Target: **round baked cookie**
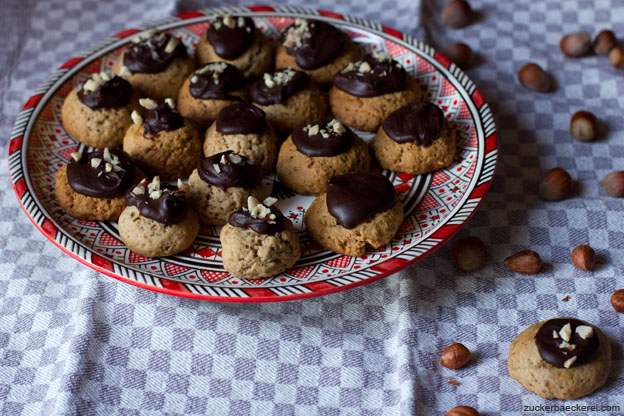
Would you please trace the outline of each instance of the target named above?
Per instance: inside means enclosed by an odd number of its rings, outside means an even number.
[[[275,65],[276,69],[291,68],[307,73],[313,82],[326,85],[331,84],[335,75],[348,64],[359,59],[361,55],[361,50],[346,33],[327,23],[320,21],[297,18],[291,25],[284,29],[280,37],[280,43],[276,49]]]
[[[113,67],[114,72],[128,81],[134,88],[139,90],[143,96],[147,96],[158,101],[171,97],[176,98],[183,82],[194,70],[193,58],[189,57],[185,46],[178,38],[166,33],[152,29],[132,39],[133,44],[123,51]]]
[[[222,257],[224,268],[235,277],[249,279],[257,279],[274,276],[292,267],[300,259],[300,247],[298,235],[291,221],[285,217],[277,208],[271,205],[277,200],[269,198],[262,203],[252,196],[248,200],[248,206],[232,212],[220,233],[220,238],[222,246]]]
[[[177,108],[182,115],[202,126],[207,127],[215,120],[221,109],[246,99],[245,79],[242,72],[235,67],[224,62],[215,62],[206,65],[197,70],[188,78],[184,81],[178,95]]]
[[[507,367],[510,375],[527,389],[546,399],[570,400],[579,398],[590,394],[605,384],[611,368],[611,346],[609,340],[600,329],[586,322],[573,318],[558,318],[535,323],[518,335],[512,343],[510,348]]]
[[[360,130],[372,132],[377,130],[385,118],[392,112],[407,105],[416,99],[420,97],[420,90],[414,80],[399,63],[395,61],[386,53],[375,53],[364,60],[351,63],[342,69],[333,79],[333,85],[329,93],[329,100],[332,112],[336,117],[346,125]]]
[[[143,173],[135,167],[129,155],[119,149],[111,150],[107,148],[102,151],[84,153],[74,152],[69,162],[55,173],[55,194],[58,201],[67,214],[75,218],[94,221],[116,221],[126,206],[124,198],[125,192],[145,177]]]
[[[252,161],[229,150],[203,159],[199,163],[198,168],[193,171],[189,179],[188,196],[189,201],[198,214],[201,222],[210,225],[224,225],[227,221],[230,213],[245,206],[250,195],[262,201],[270,195],[270,190],[262,184],[260,170],[254,165]]]
[[[199,231],[199,222],[198,217],[194,210],[189,207],[184,195],[184,185],[178,180],[178,188],[171,186],[161,186],[159,177],[155,177],[151,182],[146,179],[126,193],[125,200],[127,206],[121,214],[118,223],[120,236],[122,240],[131,251],[144,256],[153,257],[167,256],[179,253],[191,246]]]
[[[452,164],[456,149],[455,140],[456,133],[448,124],[441,109],[435,105],[427,102],[417,102],[395,111],[386,119],[373,139],[371,145],[374,155],[381,166],[385,169],[412,174],[421,174],[437,170]]]
[[[247,79],[257,79],[264,73],[270,70],[273,59],[273,47],[264,34],[256,28],[253,20],[248,17],[234,17],[227,14],[217,16],[214,22],[205,31],[197,45],[195,53],[198,64],[202,65],[213,62],[223,61],[238,68]]]
[[[259,168],[262,175],[274,168],[279,146],[279,141],[271,125],[267,123],[265,113],[255,106],[243,103],[238,103],[223,109],[219,114],[216,121],[206,130],[203,146],[203,152],[206,157],[229,150],[233,151],[237,154],[250,159]]]
[[[63,126],[66,132],[78,141],[88,146],[101,148],[106,147],[115,147],[121,145],[127,128],[132,124],[131,113],[138,107],[138,94],[127,81],[117,76],[112,76],[107,73],[93,73],[90,78],[71,90],[64,101],[61,114]]]
[[[251,86],[249,94],[250,101],[263,110],[272,126],[279,131],[288,134],[297,128],[324,117],[327,111],[327,96],[321,91],[317,85],[311,83],[308,74],[288,68],[279,70],[271,74],[265,73],[263,79],[256,82]]]
[[[327,192],[318,196],[312,203],[304,215],[304,221],[308,233],[315,242],[326,248],[338,253],[350,256],[362,256],[366,251],[367,247],[378,248],[383,246],[391,241],[403,221],[403,207],[396,195],[395,189],[385,176],[377,174],[345,174],[330,178],[327,185]]]
[[[132,114],[134,122],[127,131],[123,141],[123,148],[141,169],[154,175],[158,175],[165,179],[187,178],[201,158],[201,141],[198,130],[192,122],[182,117],[176,109],[173,100],[167,98],[165,103],[158,104],[150,99],[141,99],[139,103],[147,109],[142,116],[136,112]]]
[[[325,192],[328,179],[337,175],[349,173],[365,173],[369,170],[371,159],[367,143],[349,129],[345,127],[335,118],[330,121],[319,121],[295,130],[281,146],[276,167],[277,176],[281,183],[300,194],[319,194]]]

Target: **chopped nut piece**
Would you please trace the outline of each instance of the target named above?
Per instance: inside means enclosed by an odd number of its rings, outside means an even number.
[[[338,120],[334,118],[328,123],[328,127],[332,129],[335,134],[342,134],[346,132],[346,129],[342,123]]]
[[[297,18],[291,27],[290,26],[286,34],[283,44],[286,48],[299,47],[303,46],[303,41],[311,37],[311,34],[309,30],[308,21],[304,19]]]
[[[103,81],[106,82],[110,81],[112,79],[111,75],[105,72],[100,72],[100,76]]]
[[[132,114],[131,112],[131,117],[134,123],[134,124],[141,125],[143,124],[143,120],[141,115],[135,110],[133,110]]]
[[[165,47],[164,52],[170,54],[168,53],[172,53],[176,48],[180,42],[181,41],[177,38],[173,36],[171,36],[166,46]]]
[[[562,349],[569,349],[570,345],[568,342],[564,341],[563,341],[559,344],[559,348]]]
[[[110,152],[108,148],[109,147],[105,147],[103,153],[103,158],[105,162],[109,162],[109,164],[112,160]]]
[[[72,152],[71,155],[72,159],[77,162],[81,160],[82,156],[82,153],[80,152]]]
[[[166,98],[164,101],[171,109],[175,109],[176,107],[174,100],[170,98]]]
[[[319,133],[319,126],[315,124],[316,125],[311,125],[308,130],[308,134],[309,136],[313,136]]]
[[[92,168],[98,168],[100,165],[102,161],[100,158],[92,158],[90,162]]]
[[[564,362],[564,367],[566,368],[570,368],[576,360],[577,358],[578,357],[574,356]]]
[[[221,173],[221,169],[218,164],[213,164],[213,167],[216,173],[219,174]]]
[[[330,136],[326,129],[321,129],[320,132],[321,136],[325,139],[329,138]]]
[[[113,167],[113,165],[112,164],[107,162],[105,165],[105,171],[108,172],[112,171]]]
[[[195,75],[193,75],[191,79],[191,83],[195,83],[200,79]]]
[[[162,195],[162,190],[158,189],[160,190],[155,190],[149,193],[150,198],[155,200],[160,198]]]
[[[132,74],[132,73],[127,66],[123,65],[121,65],[120,70],[119,72],[121,76],[131,76]]]
[[[237,22],[237,26],[242,28],[243,27],[245,26],[245,21],[243,17],[238,17]]]
[[[351,72],[355,67],[353,63],[349,63],[345,68],[341,70],[341,73],[344,73]]]
[[[247,204],[249,211],[253,211],[256,206],[260,203],[258,199],[252,196],[249,196],[247,202]]]
[[[268,197],[264,199],[263,204],[268,207],[272,206],[274,204],[278,201],[278,199],[273,197]]]
[[[222,155],[221,159],[220,159],[219,163],[223,164],[227,164],[229,163],[228,159],[224,156],[226,155]]]
[[[564,301],[562,302],[566,302],[569,301],[569,296],[566,296],[560,300]]]
[[[238,155],[234,153],[230,153],[227,157],[228,157],[229,161],[237,165],[241,164],[242,160],[242,158]]]
[[[448,383],[446,384],[457,386],[459,384],[458,381],[454,380],[450,380],[446,382]]]
[[[184,187],[185,186],[183,181],[179,178],[178,177],[177,184],[178,189],[183,189]]]
[[[136,186],[132,191],[133,194],[137,195],[141,195],[145,194],[145,187],[143,186]]]
[[[235,28],[236,24],[231,14],[227,14],[221,18],[224,24],[230,28]]]
[[[361,73],[367,73],[371,71],[371,67],[369,63],[365,61],[359,64],[358,71]]]
[[[140,99],[139,100],[139,104],[143,107],[149,110],[155,109],[157,106],[157,102],[149,98],[142,98]]]
[[[87,92],[94,92],[99,90],[101,85],[92,79],[90,79],[85,82],[83,86],[83,90]]]
[[[555,339],[559,338],[559,336],[556,330],[553,330],[553,338]]]
[[[273,88],[275,85],[273,79],[270,74],[266,73],[265,72],[263,79],[264,77],[264,82],[267,87],[269,88]]]
[[[572,333],[571,330],[571,326],[568,322],[568,324],[564,325],[560,331],[559,332],[560,335],[562,339],[569,342]]]
[[[576,327],[575,331],[581,338],[586,339],[591,338],[593,335],[593,327],[584,325],[579,325],[581,326]]]
[[[219,22],[218,21],[214,23],[214,26],[216,30],[219,30],[223,25]]]
[[[392,58],[390,54],[386,52],[375,51],[374,50],[372,54],[375,59],[380,62],[384,62],[392,60]]]

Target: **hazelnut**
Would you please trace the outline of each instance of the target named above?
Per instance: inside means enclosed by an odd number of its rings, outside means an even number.
[[[469,68],[472,64],[474,60],[474,55],[472,50],[469,46],[464,43],[454,43],[447,46],[442,50],[442,54],[448,58],[458,66],[463,69]]]
[[[624,197],[624,171],[616,171],[609,173],[604,177],[600,183],[601,186],[606,193],[611,196],[620,198]]]
[[[471,407],[467,406],[457,406],[448,411],[445,415],[446,416],[479,416],[479,414],[477,410]]]
[[[624,69],[624,50],[618,46],[614,46],[609,53],[609,59],[612,65],[616,68],[620,69]]]
[[[576,112],[572,117],[570,123],[570,134],[577,140],[585,142],[590,141],[595,139],[598,133],[598,120],[593,113],[582,110]]]
[[[623,313],[624,313],[624,289],[619,289],[614,292],[611,297],[611,303],[616,312]]]
[[[455,267],[460,270],[468,272],[480,269],[486,261],[487,253],[485,245],[479,238],[471,236],[458,239],[453,245],[452,250],[452,257]]]
[[[560,48],[563,53],[569,57],[579,57],[584,55],[590,50],[591,46],[591,38],[588,32],[576,32],[567,35],[562,38],[560,42]]]
[[[453,0],[446,4],[442,11],[442,22],[446,25],[453,28],[459,28],[467,26],[472,21],[472,10],[470,4],[464,0]]]
[[[542,264],[539,254],[531,250],[522,250],[508,257],[504,261],[505,263],[512,271],[524,274],[533,274],[538,273],[540,269]]]
[[[561,168],[556,167],[547,171],[542,178],[538,190],[538,194],[542,199],[552,201],[558,201],[566,199],[572,196],[573,190],[572,179],[568,172]]]
[[[518,79],[523,86],[529,89],[539,92],[548,92],[552,90],[553,86],[552,78],[541,67],[534,63],[528,63],[522,67],[518,73]]]
[[[594,269],[596,262],[596,258],[595,251],[588,245],[580,245],[573,249],[571,254],[571,258],[574,264],[579,268],[586,271],[590,271]]]
[[[610,30],[602,30],[596,37],[593,44],[594,53],[602,55],[607,55],[614,46],[616,46],[617,41],[614,33]]]
[[[440,360],[440,364],[445,367],[452,369],[458,369],[464,366],[470,359],[470,352],[463,344],[459,343],[455,343],[448,346],[443,350],[442,355]]]

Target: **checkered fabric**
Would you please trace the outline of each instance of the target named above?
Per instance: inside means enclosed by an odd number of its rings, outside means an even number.
[[[22,211],[9,184],[6,155],[0,159],[0,367],[0,415],[268,415],[381,415],[440,414],[457,405],[469,405],[488,415],[521,413],[524,405],[556,404],[526,391],[506,373],[508,345],[519,332],[536,321],[557,316],[574,316],[598,325],[613,341],[613,369],[606,386],[595,394],[568,404],[624,405],[621,340],[624,335],[624,316],[615,313],[608,302],[613,290],[624,287],[624,211],[621,200],[607,197],[597,183],[610,170],[624,170],[623,72],[613,69],[605,57],[565,58],[557,47],[562,34],[578,30],[596,32],[609,27],[624,39],[624,4],[621,0],[471,1],[479,16],[479,22],[459,31],[443,27],[439,17],[443,1],[322,1],[315,2],[293,1],[288,4],[332,10],[368,18],[414,35],[439,48],[453,41],[464,41],[479,53],[481,64],[468,72],[493,110],[500,137],[500,158],[495,182],[482,207],[461,234],[480,236],[490,249],[487,267],[474,273],[460,273],[452,267],[448,246],[406,270],[368,286],[324,297],[278,304],[220,304],[175,298],[130,286],[95,272],[63,254],[35,229]],[[33,89],[61,63],[98,40],[126,28],[175,13],[218,5],[214,2],[159,0],[145,1],[3,0],[0,10],[4,47],[0,49],[0,124],[4,137],[0,150],[3,156],[14,117]],[[579,196],[566,201],[546,203],[535,197],[539,175],[555,165],[567,169],[579,183]],[[558,90],[550,95],[525,91],[516,80],[516,72],[527,61],[536,61],[556,77]],[[606,133],[595,143],[577,143],[567,133],[571,114],[581,108],[593,111],[601,120]],[[512,274],[501,261],[512,252],[526,248],[537,250],[547,264],[537,276]],[[463,342],[475,355],[466,368],[454,372],[438,365],[441,349],[454,342]],[[594,273],[575,269],[569,258],[572,246],[589,243],[599,252],[599,265]]]

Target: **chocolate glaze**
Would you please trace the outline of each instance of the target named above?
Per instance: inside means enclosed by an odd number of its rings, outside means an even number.
[[[119,166],[122,170],[106,172],[105,168],[106,162],[103,157],[104,151],[99,151],[84,153],[79,161],[75,161],[72,157],[67,166],[67,176],[70,187],[77,193],[98,198],[111,198],[122,196],[135,181],[135,167],[129,155],[121,149],[110,150],[111,156],[116,155],[119,159]],[[92,168],[91,161],[94,157],[102,160],[97,168]]]
[[[444,115],[441,109],[437,106],[428,102],[416,102],[405,107],[399,109],[390,114],[384,121],[382,125],[383,129],[390,138],[399,143],[413,142],[415,144],[427,147],[431,145],[435,139],[440,137],[444,123]]]
[[[284,84],[276,84],[272,87],[268,87],[263,79],[260,80],[252,84],[249,95],[252,102],[262,105],[280,104],[289,97],[293,95],[307,86],[310,79],[308,75],[300,71],[295,71],[295,74],[291,80]],[[274,74],[280,72],[285,72],[292,69],[282,69],[274,72]]]
[[[357,66],[350,70],[345,72],[338,72],[334,77],[334,85],[338,88],[354,96],[361,97],[371,97],[378,96],[404,90],[407,88],[407,74],[404,68],[395,61],[391,60],[379,61],[372,57],[368,57],[363,61],[368,63],[372,69],[368,72],[363,73],[358,71]]]
[[[347,174],[335,176],[328,180],[326,202],[329,213],[337,220],[338,224],[347,229],[351,229],[378,213],[388,210],[394,206],[397,200],[396,192],[391,182],[384,176],[380,174],[364,173],[366,174]]]
[[[285,29],[280,36],[280,40],[290,55],[295,57],[296,64],[303,69],[310,70],[318,68],[330,62],[340,55],[344,48],[346,41],[346,34],[330,24],[320,21],[308,20],[308,29],[311,36],[303,38],[301,46],[297,46],[291,47],[284,45],[289,31],[296,29],[296,23],[292,24]]]
[[[84,82],[81,86],[77,94],[79,100],[84,104],[93,110],[102,109],[112,109],[126,106],[130,100],[132,93],[132,88],[129,82],[118,76],[115,76],[105,83],[99,90],[86,93],[83,88]]]
[[[264,111],[250,104],[244,103],[237,103],[224,108],[219,113],[216,120],[216,127],[217,131],[226,134],[263,134],[266,128],[266,116]]]
[[[238,26],[238,17],[233,17],[236,26],[232,29],[223,23],[223,16],[218,16],[214,22],[208,27],[205,33],[207,41],[212,45],[217,55],[225,59],[235,59],[245,52],[253,42],[255,38],[255,25],[252,19],[247,17],[243,18],[245,23],[243,27]],[[218,28],[214,28],[218,21],[222,25]]]
[[[162,131],[172,131],[181,128],[184,124],[184,120],[180,113],[165,103],[161,103],[154,109],[145,111],[143,118],[144,136],[149,135],[154,135]]]
[[[174,186],[164,184],[161,188],[163,192],[160,198],[156,199],[151,198],[147,189],[144,194],[136,195],[132,192],[133,188],[129,189],[125,195],[125,201],[128,206],[134,206],[138,208],[140,215],[166,225],[176,224],[182,221],[186,216],[188,209],[188,204],[183,192],[181,192]]]
[[[165,52],[166,46],[172,35],[162,32],[158,32],[151,35],[148,39],[144,39],[137,43],[133,44],[124,52],[123,59],[123,63],[132,73],[157,73],[165,70],[168,66],[175,58],[180,57],[184,58],[188,56],[187,51],[183,43],[181,41],[171,53]]]
[[[218,76],[214,77],[215,70],[209,70],[203,73],[194,73],[191,79],[196,81],[191,81],[189,85],[189,92],[194,98],[205,99],[240,100],[240,98],[229,94],[232,92],[245,87],[245,79],[242,72],[237,68],[231,65],[224,63],[217,63],[220,65],[226,65],[224,71],[218,71]],[[212,68],[216,64],[207,64]]]
[[[549,320],[542,325],[535,336],[535,340],[538,351],[543,360],[558,368],[565,368],[564,363],[569,359],[573,357],[577,357],[571,367],[578,367],[591,360],[598,351],[600,346],[600,341],[595,329],[592,337],[587,339],[581,338],[575,331],[576,327],[587,324],[577,319],[569,318],[559,318]],[[568,322],[571,326],[572,334],[568,343],[576,345],[575,349],[571,351],[567,349],[559,347],[563,340],[560,336],[557,338],[553,338],[553,331],[559,332]]]
[[[329,121],[318,121],[310,124],[313,125],[319,125],[319,133],[313,135],[309,135],[308,130],[304,127],[294,130],[291,136],[293,143],[299,152],[311,157],[326,156],[335,156],[343,153],[347,151],[353,146],[355,138],[353,133],[348,127],[344,126],[345,130],[342,134],[335,133],[332,128],[328,126]],[[324,138],[320,131],[324,130],[330,137]]]
[[[269,235],[273,235],[285,229],[287,220],[278,208],[273,206],[269,208],[271,213],[275,214],[276,218],[275,220],[271,220],[267,217],[264,219],[255,218],[250,215],[249,211],[244,208],[241,208],[231,213],[228,219],[229,224],[235,227],[249,229],[259,234]]]
[[[227,155],[235,153],[230,150],[201,159],[198,166],[198,173],[202,180],[223,190],[232,187],[238,187],[250,189],[256,186],[261,181],[261,176],[257,167],[247,158],[239,155],[242,160],[241,164],[234,164],[228,160],[228,163],[221,163],[222,156],[225,156],[227,161]],[[220,172],[216,171],[214,165],[218,165]]]

